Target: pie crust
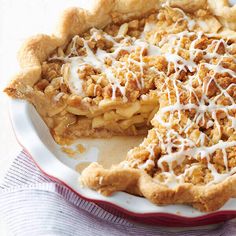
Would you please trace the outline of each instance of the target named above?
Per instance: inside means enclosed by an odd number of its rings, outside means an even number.
[[[168,66],[168,77],[160,78],[156,85],[156,90],[163,92],[152,100],[158,99],[158,109],[152,121],[153,129],[149,130],[147,137],[140,146],[129,151],[125,161],[109,169],[105,169],[97,163],[93,163],[83,171],[80,181],[82,184],[98,191],[105,195],[109,195],[117,191],[123,191],[144,197],[156,204],[188,204],[202,211],[213,211],[219,209],[230,198],[236,196],[235,162],[236,158],[236,119],[235,94],[236,64],[235,60],[236,50],[232,45],[236,45],[236,6],[230,7],[227,0],[181,0],[171,0],[165,3],[154,0],[100,0],[95,2],[94,7],[91,11],[75,8],[68,9],[62,16],[56,33],[50,36],[46,35],[38,35],[26,41],[19,53],[20,71],[5,90],[8,95],[15,98],[26,99],[34,104],[36,108],[47,124],[51,129],[52,117],[58,113],[63,117],[65,106],[59,102],[54,104],[48,103],[44,93],[40,90],[41,82],[45,72],[45,66],[49,65],[51,60],[59,60],[52,55],[60,48],[65,49],[71,41],[82,35],[92,28],[103,29],[109,25],[115,24],[127,26],[126,22],[129,22],[146,18],[153,14],[159,14],[159,18],[168,21],[165,10],[171,15],[177,13],[183,14],[183,18],[187,19],[189,32],[183,30],[175,34],[169,33],[175,38],[166,42],[167,50],[179,42],[181,51],[168,53],[164,51],[158,58],[163,60],[158,64]],[[125,131],[113,132],[112,128],[97,129],[96,125],[91,129],[80,130],[84,123],[80,123],[78,127],[72,126],[77,132],[73,139],[83,136],[93,136],[106,137],[110,134],[136,135],[144,132],[135,126],[135,132],[131,128]],[[195,114],[192,110],[198,110],[201,102],[197,99],[205,97],[204,103],[201,107],[203,116],[202,120],[207,119],[207,124],[199,125],[200,121],[190,121]],[[180,90],[185,81],[186,75],[188,80],[196,74],[196,67],[204,83],[193,81],[196,85]],[[57,134],[54,128],[52,133],[57,142],[62,143],[71,135],[61,137],[65,130]],[[179,137],[180,128],[187,127],[188,122],[193,126],[191,135],[187,133]],[[180,82],[172,82],[171,75],[181,71],[186,71],[184,76],[178,74]],[[123,117],[122,111],[127,113],[137,100],[132,100],[127,107],[121,107],[120,112]],[[74,125],[73,117],[67,116],[64,120],[72,119],[66,126]],[[199,48],[187,46],[194,41],[198,43]],[[194,33],[190,29],[196,25],[201,28]],[[198,86],[201,94],[196,95]],[[66,66],[64,66],[63,73],[66,73]],[[194,50],[194,58],[190,58]],[[194,95],[192,99],[192,91],[194,87]],[[123,126],[128,123],[124,119]],[[193,24],[192,18],[198,23]],[[183,96],[183,101],[179,101],[180,97]],[[170,126],[166,125],[169,118]],[[220,132],[225,134],[218,137]],[[210,113],[207,118],[205,112]],[[140,122],[147,122],[146,118]],[[200,30],[204,33],[197,34]],[[161,86],[165,87],[164,93]],[[172,133],[168,136],[170,129]],[[191,147],[190,141],[194,143]],[[45,82],[47,87],[49,82]],[[187,173],[192,167],[191,172]],[[96,124],[100,123],[96,120]]]

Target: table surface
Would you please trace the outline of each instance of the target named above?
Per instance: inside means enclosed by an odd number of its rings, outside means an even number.
[[[21,149],[15,138],[8,115],[8,99],[6,95],[2,93],[2,91],[9,81],[12,76],[18,71],[19,67],[17,63],[16,55],[17,51],[22,43],[27,37],[40,33],[48,33],[53,32],[53,30],[56,26],[57,20],[63,9],[72,6],[79,6],[88,8],[92,2],[92,0],[36,0],[32,1],[26,0],[0,0],[0,76],[1,80],[0,87],[0,130],[3,132],[0,132],[0,179],[3,177],[8,167],[13,159]],[[4,222],[0,218],[0,236],[8,236],[9,232]]]

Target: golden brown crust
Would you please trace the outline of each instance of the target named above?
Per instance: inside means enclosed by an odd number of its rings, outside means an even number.
[[[206,9],[207,7],[207,0],[196,0],[192,1],[186,0],[170,0],[169,3],[171,7],[175,7],[183,9],[186,12],[192,13],[198,10],[199,9]]]
[[[125,191],[136,195],[143,196],[158,205],[175,204],[189,204],[201,211],[208,212],[217,210],[224,205],[229,198],[233,197],[236,193],[236,177],[234,176],[230,177],[223,182],[216,185],[208,186],[198,186],[191,184],[183,184],[179,185],[175,188],[169,188],[156,182],[145,172],[137,169],[114,167],[109,170],[105,169],[100,165],[96,163],[93,163],[84,170],[80,179],[82,185],[88,186],[105,195],[110,195],[116,191]]]
[[[19,60],[22,70],[15,76],[10,84],[5,90],[8,95],[18,98],[23,98],[31,95],[33,85],[41,78],[42,68],[42,64],[57,47],[65,45],[75,35],[80,34],[92,27],[102,28],[113,21],[123,21],[135,17],[140,17],[153,10],[159,7],[159,2],[156,0],[142,1],[143,0],[98,0],[91,11],[87,11],[79,8],[69,8],[62,16],[57,32],[53,36],[43,35],[39,35],[29,39],[22,47],[19,53]],[[81,180],[83,184],[99,191],[106,195],[110,195],[115,191],[124,191],[146,197],[156,204],[161,204],[184,203],[189,204],[203,211],[212,211],[221,207],[228,199],[236,194],[235,187],[236,177],[232,176],[223,182],[219,184],[211,186],[195,186],[191,184],[184,184],[172,189],[157,183],[147,174],[143,171],[137,170],[130,168],[121,168],[117,167],[107,170],[95,163],[84,170]],[[227,28],[222,31],[225,32],[230,29],[236,31],[236,25],[235,21],[236,15],[236,6],[229,7],[228,2],[223,0],[221,1],[213,0],[189,1],[171,0],[169,2],[172,7],[178,7],[187,12],[197,11],[199,9],[208,9],[217,16],[222,24]]]
[[[41,63],[46,60],[46,59],[53,50],[61,44],[62,40],[54,36],[41,35],[37,35],[27,40],[22,46],[18,54],[18,59],[21,69],[21,71],[15,76],[10,84],[5,90],[6,93],[11,96],[20,98],[24,97],[26,93],[30,92],[30,88],[40,79],[41,75]]]

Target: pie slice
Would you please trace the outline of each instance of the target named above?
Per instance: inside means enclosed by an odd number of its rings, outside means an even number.
[[[124,191],[144,197],[156,204],[188,204],[202,211],[218,210],[230,197],[236,196],[236,109],[236,7],[230,7],[227,1],[208,0],[210,1],[180,1],[176,0],[167,2],[134,0],[104,1],[99,0],[93,11],[89,12],[76,8],[70,9],[63,15],[59,30],[54,36],[41,35],[31,39],[25,43],[19,54],[22,70],[5,90],[10,96],[26,99],[34,105],[48,126],[55,140],[62,145],[84,136],[95,137],[110,137],[116,135],[136,135],[145,134],[146,137],[141,144],[128,152],[125,161],[107,170],[97,163],[93,163],[84,170],[80,179],[81,184],[96,190],[105,195],[109,195],[117,191]]]

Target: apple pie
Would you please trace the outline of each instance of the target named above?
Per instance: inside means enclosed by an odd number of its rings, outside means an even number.
[[[93,163],[84,170],[80,178],[80,184],[96,190],[105,195],[110,195],[117,191],[123,191],[146,198],[156,204],[188,204],[202,211],[213,211],[219,209],[230,198],[236,196],[236,31],[236,6],[230,6],[227,0],[172,0],[168,1],[148,0],[98,0],[91,12],[76,8],[68,9],[63,15],[57,31],[53,36],[39,35],[28,40],[20,50],[19,59],[22,69],[4,91],[10,96],[27,100],[33,104],[49,128],[54,139],[61,144],[67,143],[82,137],[102,137],[108,138],[115,135],[134,136],[142,134],[147,135],[142,143],[128,152],[125,160],[107,170],[97,163]]]

